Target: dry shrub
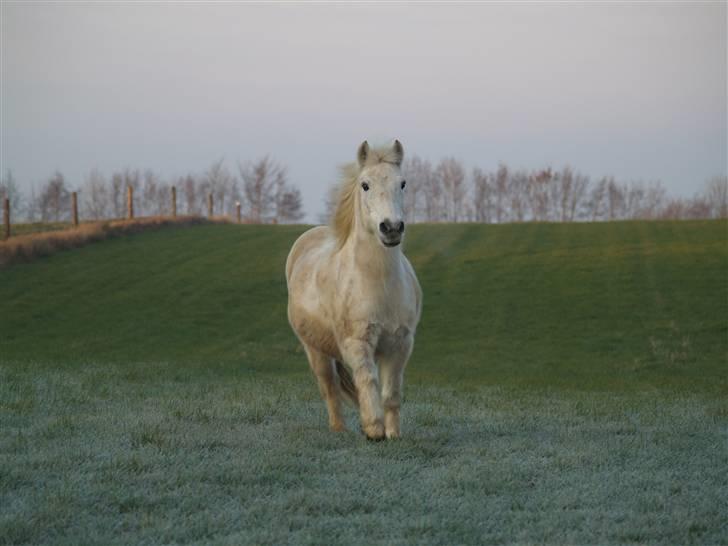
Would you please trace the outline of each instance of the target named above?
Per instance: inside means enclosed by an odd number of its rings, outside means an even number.
[[[210,219],[197,216],[160,217],[148,217],[130,220],[118,220],[84,223],[75,228],[71,228],[59,231],[50,231],[16,236],[0,243],[0,268],[14,263],[29,262],[40,257],[47,256],[59,251],[84,246],[91,243],[125,235],[147,231],[169,226],[188,226],[215,223],[229,223],[228,218],[220,217]]]

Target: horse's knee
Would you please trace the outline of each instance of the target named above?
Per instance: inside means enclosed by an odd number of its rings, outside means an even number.
[[[383,399],[383,406],[385,410],[399,410],[401,406],[401,398],[398,393],[395,395],[385,396]]]

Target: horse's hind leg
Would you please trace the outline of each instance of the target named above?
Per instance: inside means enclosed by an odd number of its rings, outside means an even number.
[[[304,344],[309,361],[312,370],[317,379],[322,396],[326,402],[329,418],[329,424],[332,431],[344,431],[346,428],[342,414],[341,391],[338,377],[336,373],[334,360],[322,353]]]

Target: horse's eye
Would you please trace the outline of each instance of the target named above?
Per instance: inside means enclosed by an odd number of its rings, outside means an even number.
[[[364,191],[368,191],[369,189],[369,185],[365,182],[364,181],[361,185],[361,186]]]
[[[401,189],[404,189],[406,185],[406,181],[403,180],[401,183]]]

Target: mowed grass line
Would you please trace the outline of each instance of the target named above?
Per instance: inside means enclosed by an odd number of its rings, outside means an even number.
[[[725,401],[707,401],[695,395],[572,393],[568,396],[482,386],[465,393],[455,388],[414,385],[410,389],[404,408],[404,439],[394,442],[371,443],[355,432],[336,434],[324,430],[325,412],[314,388],[306,382],[268,375],[254,377],[174,379],[174,365],[158,366],[156,378],[138,381],[122,366],[96,365],[38,375],[31,370],[0,371],[0,424],[5,431],[0,440],[0,544],[183,544],[406,544],[563,543],[718,544],[728,540],[724,511],[728,497]],[[349,410],[349,423],[356,429],[356,416]]]

